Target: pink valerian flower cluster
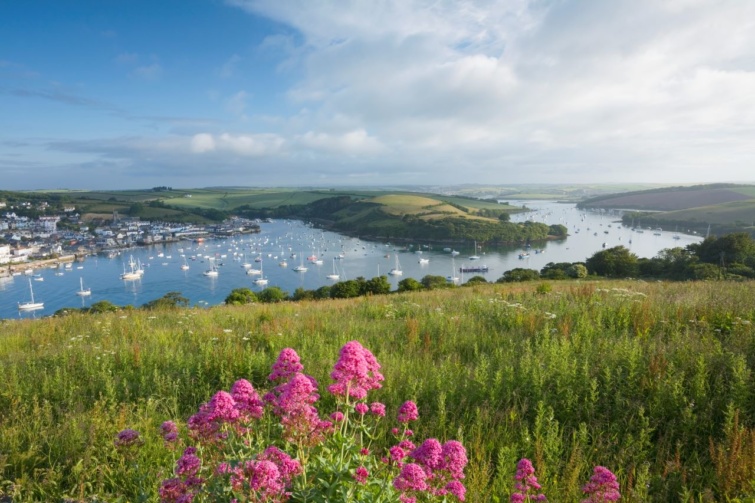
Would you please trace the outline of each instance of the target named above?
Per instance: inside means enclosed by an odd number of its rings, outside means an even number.
[[[253,419],[260,419],[264,412],[264,404],[250,382],[244,379],[239,379],[232,385],[231,393],[220,391],[215,394],[210,401],[200,406],[199,411],[188,419],[189,435],[196,440],[207,443],[214,443],[225,438],[226,434],[222,431],[224,424],[231,425],[238,429],[243,429],[241,423],[247,423]]]
[[[314,445],[322,440],[322,435],[332,427],[332,422],[320,420],[317,409],[312,405],[319,399],[316,386],[309,377],[300,373],[293,374],[288,382],[278,387],[279,393],[272,403],[274,414],[281,416],[281,423],[284,427],[284,436],[288,441],[305,445]]]
[[[401,473],[394,481],[395,488],[412,496],[423,491],[432,495],[438,496],[453,495],[460,501],[465,501],[466,489],[461,481],[464,477],[464,470],[468,461],[464,447],[460,442],[453,440],[449,441],[442,445],[437,439],[429,438],[418,447],[414,447],[410,441],[404,440],[398,445],[391,449],[391,456],[401,468]],[[402,457],[406,456],[406,448],[410,446],[414,448],[407,454],[417,462],[403,464]],[[419,467],[423,471],[424,477],[418,474],[415,467]],[[417,489],[420,485],[425,489]]]
[[[241,418],[245,420],[256,419],[260,419],[264,413],[264,403],[250,382],[244,379],[239,379],[233,385],[231,389],[231,395],[235,402]]]
[[[368,391],[381,388],[381,382],[385,379],[379,371],[381,367],[372,353],[356,341],[350,341],[341,348],[339,357],[330,376],[336,382],[328,387],[329,392],[336,396],[350,397],[359,400],[366,398]]]
[[[181,457],[177,460],[175,471],[177,477],[167,479],[163,481],[159,490],[160,503],[190,503],[193,499],[200,491],[204,482],[198,475],[202,465],[202,461],[196,454],[196,448],[192,447],[188,447],[184,451]]]
[[[140,446],[143,442],[139,432],[135,430],[131,429],[124,429],[117,434],[114,444],[117,448],[122,449],[127,449]]]
[[[270,447],[255,459],[244,462],[233,468],[228,465],[219,466],[219,474],[230,474],[230,484],[233,491],[244,494],[249,497],[248,501],[282,502],[287,500],[290,494],[287,490],[293,478],[301,472],[301,464],[276,447]]]
[[[545,495],[536,493],[542,488],[534,474],[535,472],[533,465],[529,459],[523,458],[517,463],[517,471],[515,477],[515,490],[510,499],[511,503],[517,503],[535,501],[547,501]]]
[[[602,466],[595,466],[593,474],[589,482],[581,489],[589,498],[582,500],[582,503],[602,503],[618,501],[621,496],[619,490],[619,485],[615,475],[609,470]]]
[[[291,376],[302,371],[304,367],[300,362],[300,357],[294,349],[290,348],[284,348],[280,353],[276,361],[272,366],[272,372],[267,378],[272,381],[284,382],[289,380]]]
[[[354,478],[354,480],[360,484],[365,484],[367,480],[369,475],[369,471],[363,466],[359,466],[355,471]]]
[[[175,444],[178,440],[178,428],[175,422],[169,420],[163,422],[161,426],[161,434],[164,440],[165,446],[171,446]]]
[[[400,423],[407,424],[411,421],[417,420],[419,416],[418,411],[417,405],[412,401],[407,401],[399,408],[398,415],[398,420]]]

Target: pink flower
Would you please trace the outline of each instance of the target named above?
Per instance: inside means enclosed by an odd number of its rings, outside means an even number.
[[[309,407],[309,405],[317,401],[319,396],[316,392],[316,386],[308,376],[298,373],[292,376],[289,381],[280,387],[280,394],[275,402],[276,413],[280,415],[287,414]]]
[[[364,415],[369,411],[369,407],[364,403],[360,402],[355,405],[355,410],[358,414],[363,415]]]
[[[301,472],[301,466],[298,460],[293,459],[287,454],[275,446],[271,446],[266,449],[263,454],[259,456],[258,460],[267,460],[272,462],[277,466],[283,480],[287,485],[291,480],[291,479]]]
[[[386,408],[385,404],[378,402],[373,402],[370,406],[370,410],[372,414],[380,417],[384,417],[385,415]]]
[[[330,376],[336,382],[327,388],[335,396],[348,396],[360,400],[366,397],[368,391],[382,387],[380,383],[384,378],[380,371],[380,366],[372,353],[356,341],[350,341],[341,348],[339,358]]]
[[[406,457],[407,454],[406,451],[399,446],[394,446],[389,449],[391,460],[401,465],[402,460]]]
[[[301,372],[303,369],[303,365],[301,365],[299,356],[294,349],[288,348],[284,348],[280,353],[277,360],[272,367],[272,372],[267,379],[274,381],[287,381],[293,374]]]
[[[360,449],[360,454],[364,456],[368,456],[370,454],[370,450],[367,448],[364,448]]]
[[[162,481],[159,491],[160,503],[177,503],[180,501],[187,501],[183,499],[187,494],[188,489],[183,481],[179,478],[170,478]]]
[[[175,422],[168,420],[169,421],[164,421],[161,426],[161,432],[163,436],[164,436],[170,433],[176,433],[178,432],[178,428]]]
[[[460,479],[464,478],[464,469],[468,462],[464,446],[459,441],[451,440],[442,445],[442,453],[444,464],[444,468],[449,471],[449,472],[454,479]]]
[[[196,475],[201,467],[201,459],[195,455],[196,449],[189,447],[184,452],[182,456],[177,460],[175,471],[176,475],[183,477]]]
[[[398,415],[398,421],[405,424],[418,419],[418,410],[416,404],[412,401],[407,401],[399,408]]]
[[[124,429],[118,433],[116,438],[113,444],[118,448],[122,448],[124,449],[141,445],[142,441],[140,437],[140,433],[138,431],[131,429]]]
[[[218,391],[209,402],[202,405],[197,413],[190,417],[187,423],[190,433],[192,437],[201,441],[213,442],[219,440],[219,434],[222,424],[227,423],[233,424],[239,417],[240,413],[232,396],[228,393],[224,391]]]
[[[239,416],[239,411],[237,410],[235,401],[231,395],[224,391],[218,391],[212,398],[208,404],[207,415],[206,421],[229,422],[234,422]]]
[[[403,492],[408,491],[425,491],[428,487],[426,482],[427,478],[427,475],[421,466],[413,463],[408,463],[403,466],[399,475],[394,480],[393,484],[396,489]]]
[[[609,470],[602,466],[595,466],[593,475],[590,480],[582,489],[585,494],[589,497],[581,501],[583,503],[598,503],[613,502],[619,500],[621,496],[619,490],[619,485],[615,475]]]
[[[511,503],[517,503],[527,501],[546,501],[544,494],[535,494],[541,487],[534,475],[535,471],[530,460],[523,458],[517,463],[517,471],[515,477],[515,491],[511,496]]]
[[[331,414],[330,417],[334,422],[338,423],[343,421],[344,419],[344,415],[341,411],[336,411]]]
[[[367,469],[363,466],[361,466],[356,469],[354,476],[354,478],[358,483],[362,484],[366,483],[369,473]]]
[[[452,480],[447,484],[444,489],[449,493],[455,496],[459,501],[465,501],[466,488],[460,481],[456,480]]]
[[[233,385],[231,389],[231,395],[241,416],[246,419],[253,418],[257,419],[261,418],[264,412],[264,404],[250,382],[244,379],[239,379]]]
[[[413,458],[422,466],[426,469],[426,473],[430,474],[434,471],[440,469],[443,465],[443,458],[442,447],[439,441],[435,438],[431,438],[424,441],[422,445],[413,450],[409,455]]]
[[[277,466],[271,461],[264,460],[260,461],[255,461],[247,462],[244,472],[249,478],[250,489],[266,495],[283,493],[285,487],[281,479],[280,472]]]

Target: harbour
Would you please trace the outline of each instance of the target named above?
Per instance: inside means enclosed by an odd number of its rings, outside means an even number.
[[[686,245],[702,240],[700,236],[671,231],[640,232],[620,224],[620,215],[579,210],[572,204],[537,201],[521,201],[533,211],[512,216],[512,221],[535,221],[566,226],[570,234],[566,239],[532,244],[529,248],[519,245],[490,247],[472,242],[447,250],[441,245],[429,243],[397,243],[368,241],[319,229],[300,221],[278,220],[262,223],[260,233],[201,240],[186,240],[135,247],[48,264],[33,270],[35,298],[44,302],[44,308],[27,312],[18,311],[18,302],[28,299],[29,289],[26,274],[0,277],[0,318],[11,319],[48,316],[60,309],[88,307],[100,300],[119,306],[140,306],[169,292],[180,292],[193,306],[206,307],[221,304],[234,288],[248,288],[255,292],[274,285],[291,294],[298,288],[311,290],[343,280],[386,275],[394,291],[402,279],[410,277],[418,280],[427,275],[458,278],[459,284],[478,274],[491,283],[501,277],[505,271],[519,267],[541,270],[548,262],[581,262],[604,247],[625,246],[640,257],[653,257],[663,249]],[[140,264],[141,275],[122,277],[131,271],[131,263]],[[92,290],[90,295],[77,295],[83,284]],[[401,275],[388,273],[400,263]],[[16,265],[17,270],[25,270],[24,265]],[[216,274],[206,274],[214,266]]]

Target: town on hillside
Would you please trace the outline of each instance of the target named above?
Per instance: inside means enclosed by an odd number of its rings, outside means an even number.
[[[5,202],[0,201],[0,277],[17,274],[29,269],[73,261],[78,257],[100,253],[114,253],[123,248],[179,241],[231,236],[238,234],[260,232],[259,221],[233,217],[221,223],[202,225],[153,221],[143,221],[137,217],[121,217],[115,211],[111,219],[97,222],[84,222],[74,206],[64,206],[59,214],[50,214],[50,206],[45,202],[21,202],[10,206]],[[34,217],[24,216],[31,209],[38,210],[39,216]]]

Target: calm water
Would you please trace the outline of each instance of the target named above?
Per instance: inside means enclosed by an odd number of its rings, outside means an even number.
[[[113,258],[98,256],[73,264],[72,269],[37,269],[34,276],[18,276],[0,279],[0,318],[39,317],[49,315],[64,307],[83,307],[104,299],[115,304],[140,306],[171,291],[178,291],[194,305],[207,306],[220,304],[233,289],[243,287],[259,291],[266,287],[253,284],[260,275],[247,275],[248,268],[262,270],[261,276],[269,280],[268,286],[277,286],[290,293],[299,287],[311,290],[338,281],[326,278],[335,271],[342,280],[386,274],[398,264],[404,275],[387,277],[395,290],[400,279],[412,277],[418,280],[429,274],[466,278],[478,273],[460,273],[458,268],[487,265],[489,272],[482,274],[491,282],[508,270],[523,267],[539,270],[549,262],[581,262],[604,247],[624,245],[640,257],[653,257],[662,249],[698,242],[701,238],[672,230],[635,232],[621,225],[619,216],[577,210],[573,204],[527,201],[518,203],[535,211],[513,216],[512,221],[532,220],[549,224],[562,224],[568,228],[570,235],[566,240],[535,244],[526,258],[519,258],[521,247],[479,248],[479,260],[469,260],[474,253],[474,242],[455,248],[459,253],[455,258],[441,246],[422,247],[421,254],[416,253],[420,243],[399,251],[392,244],[369,242],[315,229],[297,221],[277,221],[262,225],[262,233],[223,240],[209,240],[202,244],[186,242],[130,249]],[[145,273],[139,281],[124,281],[119,276],[128,268],[131,257],[144,265]],[[30,281],[36,301],[44,302],[44,309],[31,312],[19,312],[16,303],[30,301]],[[218,268],[217,278],[203,275],[211,266],[210,256]],[[91,297],[76,296],[82,280],[85,288],[92,288]],[[323,260],[321,266],[307,261],[311,255]],[[296,272],[292,269],[301,264],[308,268],[307,272]],[[181,269],[185,259],[189,270]],[[288,262],[285,266],[279,264],[284,259]]]

